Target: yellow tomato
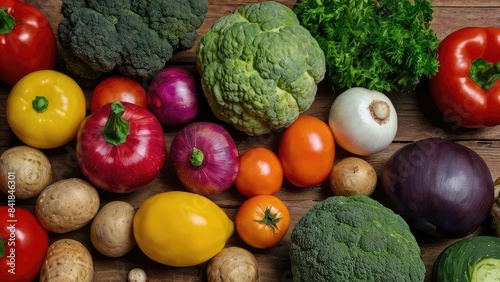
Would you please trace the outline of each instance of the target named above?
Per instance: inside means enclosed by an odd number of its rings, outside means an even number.
[[[223,249],[227,241],[232,235],[234,231],[234,224],[223,210],[208,198],[194,193],[179,191],[171,191],[157,194],[149,198],[141,205],[134,218],[133,226],[135,238],[140,249],[153,260],[166,265],[181,267],[186,266],[193,266],[207,261]]]
[[[8,97],[6,110],[7,120],[10,127],[14,133],[21,141],[30,146],[43,149],[55,148],[67,144],[76,136],[78,129],[86,114],[86,101],[85,96],[80,86],[70,77],[62,73],[51,70],[39,70],[31,73],[25,76],[14,85]]]

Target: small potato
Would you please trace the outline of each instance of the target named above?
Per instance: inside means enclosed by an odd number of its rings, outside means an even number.
[[[254,255],[245,249],[233,246],[225,248],[212,258],[208,264],[207,269],[208,282],[252,282],[259,281],[258,264]]]
[[[28,199],[36,197],[40,194],[42,190],[48,186],[52,180],[52,169],[51,164],[46,155],[39,150],[25,145],[8,148],[0,157],[0,190],[9,195],[13,194],[18,199]]]
[[[69,282],[73,281],[78,282],[82,282],[93,281],[94,272],[92,256],[86,247],[78,241],[71,239],[59,239],[50,245],[47,251],[46,256],[40,270],[40,282]]]
[[[334,166],[329,177],[330,186],[334,195],[339,196],[365,195],[370,196],[375,190],[377,182],[377,174],[372,165],[363,159],[356,157],[348,157],[341,160],[336,164]]]
[[[97,250],[108,257],[119,257],[124,255],[131,251],[135,247],[136,243],[133,231],[133,219],[135,214],[135,210],[129,203],[122,201],[112,201],[101,208],[92,222],[90,232],[90,236],[92,243]]]
[[[140,268],[135,268],[131,270],[130,270],[127,277],[129,282],[146,282],[147,280],[147,276],[144,270]]]
[[[44,189],[37,199],[35,210],[37,218],[46,229],[55,233],[65,233],[76,230],[83,227],[93,219],[97,213],[99,208],[100,202],[99,196],[97,190],[87,181],[77,178],[70,178],[57,181]]]

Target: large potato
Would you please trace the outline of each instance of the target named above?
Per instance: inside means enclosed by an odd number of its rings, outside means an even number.
[[[78,241],[71,239],[59,239],[49,246],[48,250],[40,271],[40,282],[69,282],[73,281],[78,282],[82,282],[93,281],[94,272],[92,256],[86,247]]]
[[[84,226],[92,220],[99,210],[100,200],[97,190],[87,181],[77,178],[66,179],[60,180],[50,185],[38,196],[35,209],[37,218],[44,227],[48,230],[57,233],[65,233],[76,230]]]
[[[49,160],[44,153],[37,149],[24,145],[8,148],[0,157],[0,188],[5,194],[14,196],[19,199],[27,199],[37,197],[41,192],[45,188],[52,182],[52,168]]]
[[[112,257],[119,257],[124,255],[129,252],[135,247],[136,243],[133,232],[133,220],[135,213],[133,206],[126,202],[122,201],[114,201],[104,205],[97,214],[92,222],[90,233],[91,242],[98,251],[107,256]]]

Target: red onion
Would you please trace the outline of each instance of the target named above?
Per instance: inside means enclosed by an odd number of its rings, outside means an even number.
[[[175,172],[183,185],[192,192],[205,196],[222,193],[231,187],[235,179],[239,169],[239,160],[238,151],[235,142],[227,131],[221,126],[211,122],[194,122],[182,128],[172,140],[170,152]]]
[[[389,199],[389,204],[393,205],[395,210],[409,221],[409,224],[422,231],[435,236],[451,238],[458,238],[463,237],[475,231],[485,220],[492,206],[494,197],[494,188],[491,174],[484,160],[474,151],[463,145],[439,138],[429,138],[414,142],[405,146],[393,154],[383,168],[381,176],[382,187]]]
[[[148,107],[156,116],[161,123],[165,125],[174,127],[184,125],[195,119],[199,111],[199,106],[196,80],[193,74],[183,68],[177,67],[167,67],[159,72],[154,78],[149,88],[147,98]]]

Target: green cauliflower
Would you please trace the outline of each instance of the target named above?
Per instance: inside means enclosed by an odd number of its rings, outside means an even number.
[[[125,76],[147,80],[153,77],[160,71],[175,53],[192,48],[197,37],[197,30],[203,22],[208,9],[208,0],[75,0],[63,0],[62,5],[63,18],[58,27],[58,36],[62,49],[62,56],[66,64],[67,69],[78,76],[91,79],[97,78],[103,74],[116,71]]]
[[[288,7],[276,2],[271,1],[244,5],[232,13],[218,19],[202,38],[196,51],[196,61],[198,70],[202,77],[202,85],[204,94],[216,118],[231,124],[237,129],[251,136],[263,135],[274,129],[286,127],[296,120],[300,114],[308,109],[314,100],[318,84],[324,77],[326,70],[325,56],[318,44],[306,29],[300,25],[295,13]]]
[[[291,264],[294,281],[372,281],[389,282],[424,281],[425,273],[425,266],[421,257],[420,249],[406,222],[398,215],[377,201],[362,195],[354,196],[332,196],[314,206],[297,222],[292,231],[290,252]]]

